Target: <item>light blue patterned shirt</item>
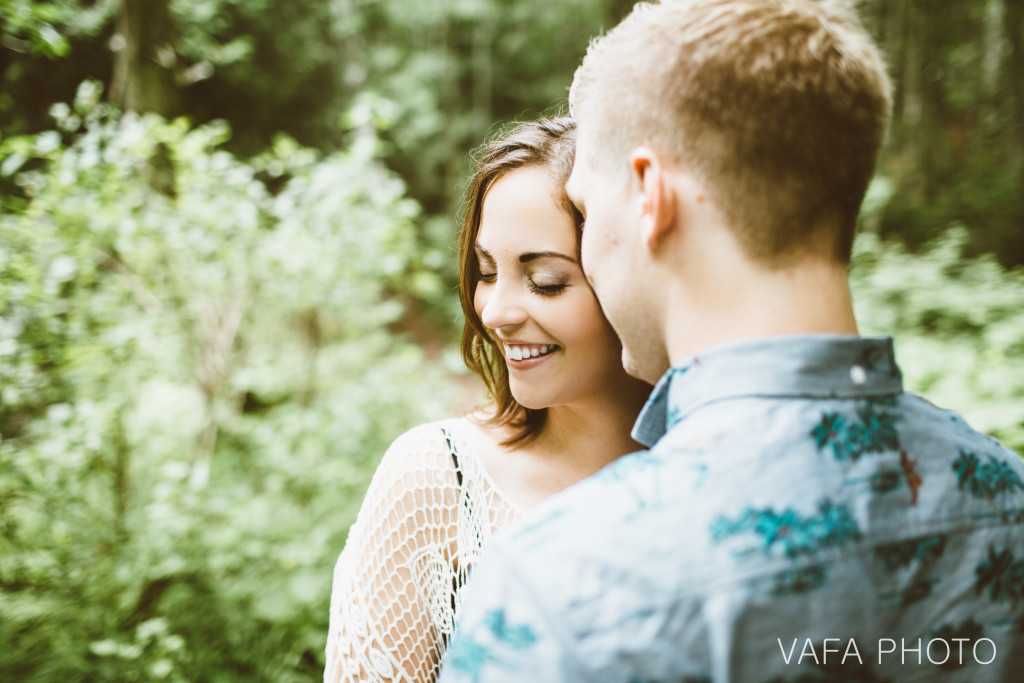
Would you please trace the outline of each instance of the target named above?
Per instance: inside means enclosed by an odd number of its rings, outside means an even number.
[[[493,541],[468,586],[460,625],[440,678],[441,683],[761,681],[1011,681],[1024,677],[1024,460],[967,425],[962,418],[903,390],[890,339],[813,335],[762,339],[721,345],[669,370],[656,387],[633,432],[650,450],[628,455],[552,499]]]

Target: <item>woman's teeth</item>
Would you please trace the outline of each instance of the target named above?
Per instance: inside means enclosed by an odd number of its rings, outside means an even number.
[[[515,360],[523,360],[548,354],[556,349],[557,345],[512,345],[504,344],[504,348],[507,358]]]

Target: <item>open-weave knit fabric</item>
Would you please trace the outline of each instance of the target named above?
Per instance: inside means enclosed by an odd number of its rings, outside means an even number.
[[[372,480],[359,513],[334,570],[324,683],[359,682],[379,683],[434,682],[461,605],[460,594],[470,568],[494,532],[518,517],[518,509],[501,495],[483,467],[468,437],[469,428],[464,417],[419,426],[400,436],[386,452]]]

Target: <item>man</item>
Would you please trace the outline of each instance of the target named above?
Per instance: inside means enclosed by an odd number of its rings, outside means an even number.
[[[590,49],[575,78],[569,100],[579,125],[576,165],[566,190],[587,219],[581,244],[584,268],[624,347],[622,360],[630,372],[657,385],[633,432],[651,451],[629,455],[552,499],[494,544],[475,570],[441,681],[631,681],[1010,680],[1024,663],[1024,461],[960,419],[903,390],[890,339],[858,338],[846,273],[857,215],[887,125],[891,90],[880,53],[854,18],[810,0],[681,0],[641,6]]]

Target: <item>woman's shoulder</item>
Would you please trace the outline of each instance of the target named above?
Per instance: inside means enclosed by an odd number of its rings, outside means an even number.
[[[452,454],[454,449],[457,456],[474,457],[469,443],[464,436],[467,431],[467,418],[455,417],[421,424],[413,427],[399,435],[391,444],[383,455],[375,475],[376,479],[402,479],[410,483],[417,481],[421,484],[445,481],[454,473]],[[425,478],[419,473],[427,473]]]
[[[466,417],[453,417],[417,425],[400,434],[392,443],[387,450],[387,454],[441,454],[446,455],[450,452],[451,442],[455,434],[464,433]]]

